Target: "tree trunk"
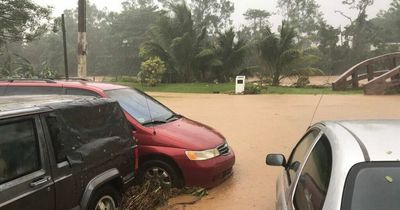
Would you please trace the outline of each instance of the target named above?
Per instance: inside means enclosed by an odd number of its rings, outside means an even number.
[[[203,82],[207,81],[206,80],[206,73],[204,69],[205,68],[201,68],[200,72],[201,76],[200,80]]]
[[[280,75],[281,77],[280,72],[280,70],[276,70],[273,75],[273,79],[272,84],[274,86],[279,86],[280,84]]]

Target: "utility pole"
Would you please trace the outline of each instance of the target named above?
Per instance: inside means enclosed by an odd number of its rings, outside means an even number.
[[[78,3],[78,72],[77,76],[84,79],[87,75],[87,44],[86,23],[86,0],[79,0]]]
[[[67,51],[66,34],[65,21],[64,14],[62,14],[62,28],[63,40],[64,56],[64,62],[65,72],[65,76],[66,80],[69,80],[69,76],[68,63]]]

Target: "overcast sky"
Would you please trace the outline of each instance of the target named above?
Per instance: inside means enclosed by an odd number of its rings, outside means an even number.
[[[250,8],[263,9],[268,11],[272,13],[277,12],[276,5],[277,0],[232,0],[235,4],[235,12],[232,17],[234,22],[234,25],[238,27],[239,26],[246,23],[244,19],[243,14],[246,10]],[[325,18],[329,24],[336,26],[344,25],[348,24],[348,20],[338,14],[335,13],[335,10],[340,10],[353,17],[357,15],[356,11],[350,10],[345,6],[341,4],[342,0],[317,0],[321,7],[321,11],[324,13]],[[53,15],[57,16],[61,15],[62,11],[73,8],[77,6],[77,0],[32,0],[36,2],[41,5],[49,5],[54,7],[54,13]],[[91,0],[91,2],[96,4],[99,8],[103,8],[107,7],[111,11],[120,11],[122,7],[121,6],[121,2],[124,0]],[[377,13],[381,10],[386,10],[390,5],[391,0],[375,0],[375,4],[369,8],[368,13],[369,17],[375,17]],[[279,14],[272,17],[271,21],[274,27],[280,24],[281,18]]]

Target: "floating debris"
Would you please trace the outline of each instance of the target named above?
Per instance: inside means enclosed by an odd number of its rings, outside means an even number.
[[[389,183],[393,183],[393,178],[390,176],[386,176],[385,178]]]
[[[195,203],[203,197],[208,195],[207,189],[201,188],[189,188],[177,189],[163,188],[159,186],[147,182],[141,186],[135,186],[125,192],[122,201],[121,209],[128,210],[152,210],[167,204],[169,199],[173,198],[180,195],[191,195],[196,197],[196,199],[188,203],[178,203],[174,205],[190,205]]]

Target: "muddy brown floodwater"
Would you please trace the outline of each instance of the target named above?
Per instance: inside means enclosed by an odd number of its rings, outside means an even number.
[[[274,210],[275,192],[275,180],[282,168],[266,167],[265,162],[265,156],[269,153],[282,153],[288,156],[292,148],[310,125],[311,117],[321,96],[315,95],[298,96],[294,95],[267,95],[245,96],[223,95],[189,94],[152,93],[152,95],[175,111],[187,117],[214,127],[224,135],[236,153],[236,163],[234,167],[234,175],[224,183],[210,190],[209,195],[193,205],[177,206],[173,209],[204,209],[211,210],[215,209],[230,210],[242,209],[261,210]],[[400,118],[400,96],[365,96],[361,95],[343,96],[324,96],[313,123],[323,120],[348,119],[393,119]]]

